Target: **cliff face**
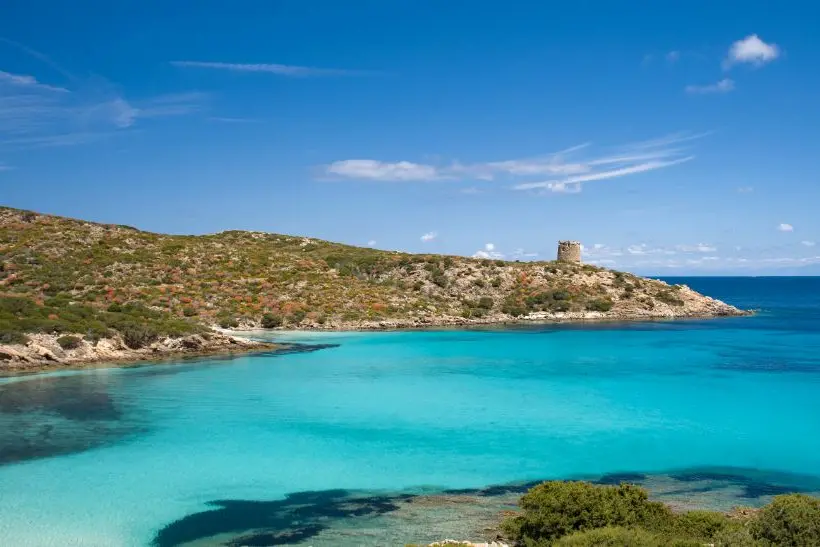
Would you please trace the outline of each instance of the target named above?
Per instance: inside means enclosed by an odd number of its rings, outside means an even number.
[[[77,332],[84,335],[92,320],[96,339],[143,321],[153,321],[154,335],[182,336],[201,332],[202,325],[220,325],[224,327],[284,326],[290,328],[379,328],[552,319],[619,319],[735,315],[742,311],[683,287],[587,265],[553,262],[516,263],[451,256],[408,254],[353,247],[309,238],[254,232],[229,232],[200,236],[159,235],[117,225],[105,225],[0,207],[0,338],[0,343],[21,341],[13,332]]]

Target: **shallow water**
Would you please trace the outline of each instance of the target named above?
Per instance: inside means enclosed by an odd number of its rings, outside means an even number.
[[[820,278],[705,279],[684,280],[694,288],[743,307],[763,308],[757,317],[696,321],[378,333],[276,334],[276,338],[335,345],[315,352],[275,356],[265,355],[126,369],[105,369],[0,380],[0,540],[7,545],[270,545],[274,544],[383,545],[436,539],[454,532],[480,533],[482,523],[513,502],[520,488],[465,492],[471,503],[413,495],[555,478],[612,476],[645,483],[657,497],[685,506],[755,505],[782,491],[820,491]]]

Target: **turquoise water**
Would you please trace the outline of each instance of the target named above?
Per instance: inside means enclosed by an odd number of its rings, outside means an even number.
[[[549,478],[590,477],[616,473],[665,475],[687,484],[715,478],[742,486],[738,499],[753,504],[778,491],[820,489],[820,278],[685,279],[690,286],[743,307],[762,308],[757,317],[673,322],[378,333],[278,334],[274,338],[331,346],[316,351],[277,356],[266,355],[127,369],[107,369],[0,380],[0,544],[59,546],[223,545],[253,531],[256,545],[305,542],[334,520],[355,520],[356,513],[389,514],[402,493],[480,487]],[[380,544],[373,537],[352,532],[337,544]],[[293,527],[299,528],[288,541],[270,533]],[[353,496],[361,505],[344,505]]]

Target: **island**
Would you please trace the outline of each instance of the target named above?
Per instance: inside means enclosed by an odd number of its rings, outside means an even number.
[[[278,346],[231,335],[231,330],[265,329],[322,330],[397,329],[527,322],[633,320],[744,315],[748,312],[681,286],[582,263],[579,242],[559,241],[556,261],[523,262],[379,250],[302,237],[259,232],[230,231],[209,235],[170,235],[153,233],[122,225],[102,224],[0,206],[0,371],[38,370],[103,362],[128,362],[210,354],[276,350]]]

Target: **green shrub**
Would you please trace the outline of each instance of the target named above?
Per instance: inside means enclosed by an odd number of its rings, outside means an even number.
[[[19,344],[24,345],[29,341],[28,337],[23,333],[11,330],[0,330],[0,344]]]
[[[820,545],[820,499],[801,494],[777,495],[771,503],[763,508],[751,523],[750,529],[752,537],[767,546],[811,546]]]
[[[611,300],[603,298],[599,298],[586,302],[586,310],[591,311],[606,312],[611,310],[613,306],[613,302]]]
[[[114,302],[107,307],[107,311],[111,312],[116,313],[122,312],[122,307],[120,303]]]
[[[573,532],[609,526],[644,527],[658,529],[665,527],[672,521],[672,512],[661,503],[649,501],[646,490],[626,483],[619,486],[596,486],[586,482],[554,481],[543,483],[529,490],[521,499],[522,514],[506,519],[501,526],[512,538],[533,545],[543,542],[548,542]]]
[[[551,544],[557,547],[696,547],[702,547],[703,542],[665,536],[642,529],[609,526],[572,533],[559,539]],[[542,545],[546,547],[549,543],[543,541],[530,544],[538,547]]]
[[[484,296],[479,299],[477,303],[477,307],[486,310],[492,309],[494,302],[493,298],[488,296]]]
[[[705,541],[709,541],[717,534],[735,527],[737,523],[730,520],[725,514],[717,512],[700,510],[687,511],[689,512],[676,515],[669,529],[672,534],[678,536]]]
[[[262,316],[261,323],[262,328],[274,328],[279,327],[283,324],[283,320],[281,316],[271,313],[266,313]]]
[[[761,547],[761,542],[755,540],[751,535],[750,526],[738,522],[736,525],[728,527],[716,533],[710,542],[716,547]]]
[[[238,320],[232,316],[222,315],[217,318],[220,327],[226,329],[231,328],[235,328],[239,326]]]
[[[571,294],[566,290],[561,289],[553,291],[552,296],[553,299],[558,301],[563,300],[568,300],[571,298]]]
[[[190,306],[188,306],[183,308],[183,315],[186,317],[192,317],[198,315],[198,311],[194,308]]]
[[[123,338],[125,345],[132,349],[139,349],[157,340],[159,336],[155,329],[150,325],[134,323],[128,323],[118,328]]]
[[[67,350],[74,349],[78,348],[81,344],[82,340],[79,337],[68,335],[57,338],[56,342],[62,349]]]
[[[685,304],[684,301],[674,294],[672,290],[666,290],[659,292],[656,296],[657,299],[667,304],[675,306],[682,306]]]

